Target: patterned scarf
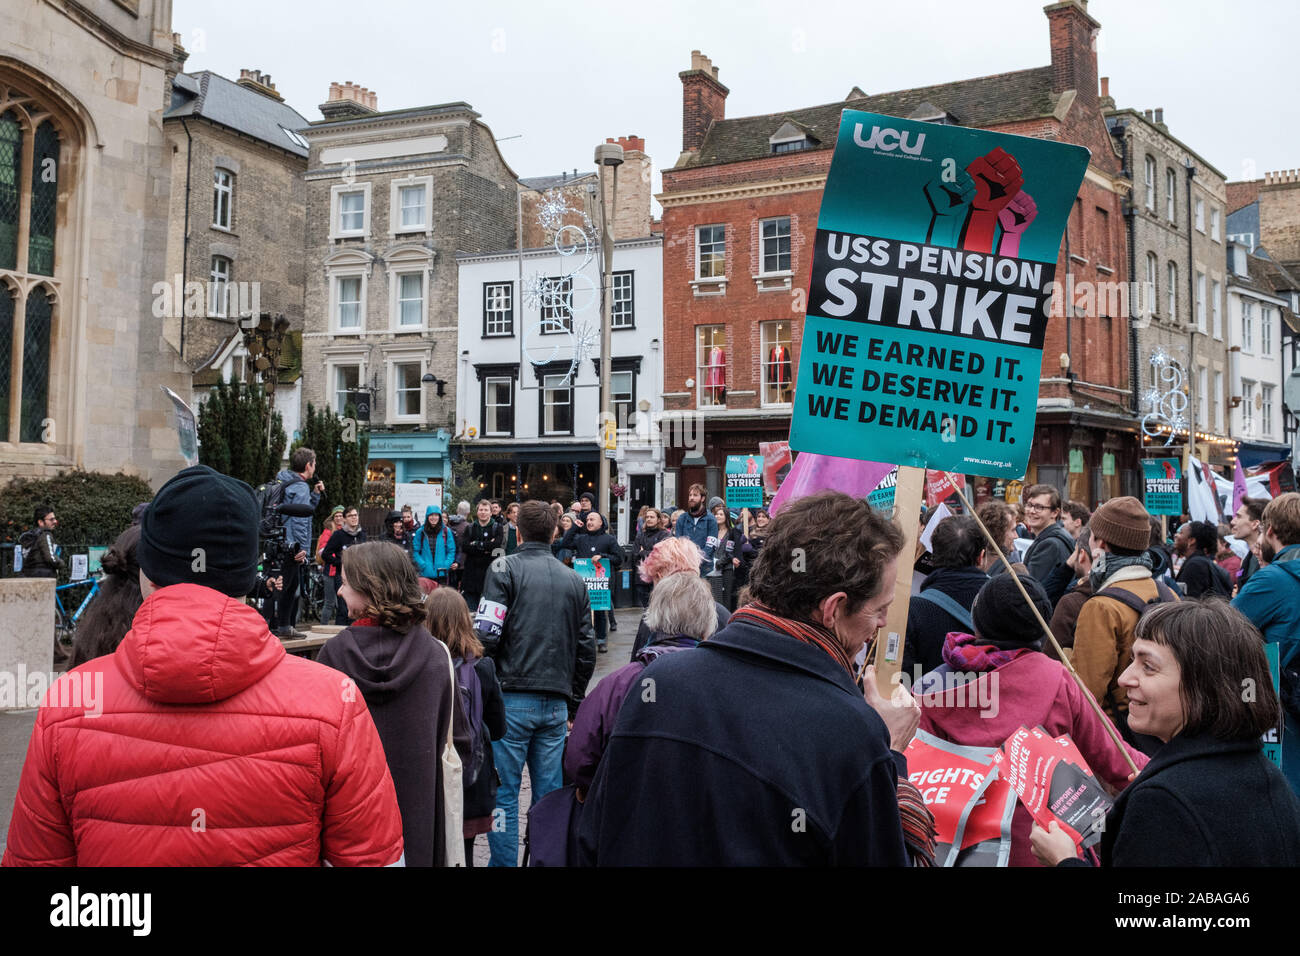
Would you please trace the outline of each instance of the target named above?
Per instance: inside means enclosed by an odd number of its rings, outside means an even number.
[[[1131,556],[1121,556],[1108,552],[1104,552],[1101,558],[1094,564],[1090,577],[1094,594],[1100,591],[1105,580],[1115,573],[1123,568],[1136,566],[1150,570],[1154,567],[1150,554],[1146,552]]]
[[[352,626],[358,626],[381,627],[380,622],[374,618],[365,616],[352,622]]]
[[[856,684],[856,675],[846,652],[833,632],[822,625],[809,621],[800,621],[781,617],[764,604],[753,602],[740,608],[732,614],[730,621],[747,621],[794,638],[800,642],[820,648],[841,666]]]
[[[1023,647],[1004,649],[992,644],[975,644],[978,638],[973,635],[953,632],[947,635],[942,650],[942,657],[954,670],[984,672],[998,668],[1022,655],[1035,652],[1033,648]]]

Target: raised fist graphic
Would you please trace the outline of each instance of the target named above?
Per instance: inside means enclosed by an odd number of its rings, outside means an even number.
[[[998,214],[998,222],[1002,229],[1002,235],[998,251],[999,255],[1008,256],[1018,256],[1021,236],[1036,217],[1037,213],[1036,203],[1028,193],[1021,191],[1005,205]]]
[[[973,161],[966,169],[975,183],[975,195],[971,202],[970,214],[963,237],[963,247],[971,251],[992,252],[993,237],[998,223],[998,213],[1019,193],[1024,181],[1023,173],[1014,157],[999,147]]]
[[[946,246],[956,246],[969,209],[970,203],[975,194],[975,184],[971,176],[964,171],[958,171],[955,182],[948,183],[938,179],[933,180],[924,187],[924,194],[931,210],[932,216],[926,239],[927,244]]]

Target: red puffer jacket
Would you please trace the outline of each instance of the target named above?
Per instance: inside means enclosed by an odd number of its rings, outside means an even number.
[[[255,609],[209,588],[183,582],[151,593],[115,654],[90,661],[59,679],[38,714],[19,784],[3,865],[153,866],[164,865],[393,865],[403,859],[402,824],[382,745],[363,698],[343,674],[315,662],[289,656]]]

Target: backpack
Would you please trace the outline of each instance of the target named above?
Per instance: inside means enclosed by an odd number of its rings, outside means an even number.
[[[486,749],[490,744],[483,718],[482,688],[473,661],[466,661],[458,657],[455,661],[455,672],[462,706],[468,718],[471,743],[471,752],[463,771],[465,787],[472,786],[476,781],[484,763]]]
[[[1096,593],[1093,597],[1105,596],[1116,600],[1137,612],[1140,618],[1147,609],[1154,606],[1179,600],[1177,593],[1161,580],[1152,578],[1157,588],[1157,596],[1149,601],[1144,601],[1141,597],[1126,589],[1113,585],[1107,587]]]
[[[14,571],[26,575],[27,570],[30,566],[30,559],[37,543],[37,532],[33,529],[23,532],[19,538]]]
[[[286,491],[289,486],[300,481],[306,483],[303,479],[297,478],[293,481],[287,482],[277,477],[257,487],[255,492],[260,516],[259,532],[262,537],[268,536],[278,528],[282,519],[273,510],[284,504]]]

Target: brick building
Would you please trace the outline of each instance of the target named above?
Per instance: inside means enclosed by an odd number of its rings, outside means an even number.
[[[241,315],[257,311],[286,315],[291,325],[291,342],[282,350],[276,406],[290,440],[300,421],[301,336],[305,287],[304,259],[306,142],[298,133],[309,121],[283,102],[268,74],[244,69],[236,82],[207,71],[177,75],[173,80],[171,102],[163,121],[172,179],[166,270],[161,292],[171,304],[158,301],[167,339],[194,372],[195,400],[205,398],[205,388],[219,381],[253,379],[238,326]]]
[[[705,422],[705,450],[701,456],[670,448],[667,459],[679,489],[699,480],[717,492],[726,455],[754,451],[759,442],[787,437],[802,328],[803,295],[810,281],[811,245],[841,111],[847,108],[1072,142],[1090,148],[1092,155],[1057,266],[1058,281],[1127,283],[1123,201],[1130,188],[1118,146],[1108,133],[1099,88],[1094,38],[1100,26],[1087,12],[1086,0],[1067,0],[1047,6],[1051,65],[917,89],[869,95],[856,86],[843,101],[767,115],[726,119],[727,92],[710,60],[696,51],[683,83],[683,153],[672,169],[663,171],[665,365],[665,408],[698,410]],[[1127,320],[1103,308],[1090,314],[1081,308],[1048,325],[1037,426],[1027,479],[1051,482],[1090,501],[1137,488],[1137,431],[1132,404]],[[1001,483],[980,481],[977,495],[1001,494]],[[1070,480],[1068,466],[1072,451],[1086,470]]]
[[[386,474],[400,481],[449,479],[448,446],[455,424],[457,370],[457,252],[477,252],[514,247],[518,212],[517,179],[498,151],[491,131],[464,102],[379,112],[376,93],[348,82],[332,84],[328,101],[320,106],[324,118],[301,131],[309,146],[306,180],[306,282],[303,352],[305,401],[339,410],[364,395],[369,405],[371,476]]]
[[[1234,394],[1225,299],[1227,276],[1226,233],[1227,190],[1224,175],[1170,133],[1162,107],[1154,110],[1111,109],[1106,118],[1121,148],[1135,188],[1125,210],[1129,255],[1128,266],[1133,278],[1128,301],[1132,322],[1133,397],[1140,416],[1153,410],[1145,394],[1153,388],[1165,392],[1170,384],[1158,380],[1158,368],[1150,360],[1159,348],[1179,363],[1187,378],[1188,400],[1186,415],[1194,430],[1198,456],[1230,472],[1235,442],[1229,437],[1228,400]],[[1163,447],[1163,439],[1143,442],[1149,448]],[[1180,447],[1186,440],[1185,435],[1175,439]]]

